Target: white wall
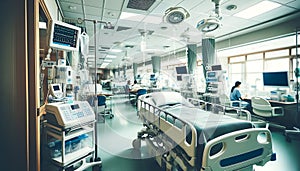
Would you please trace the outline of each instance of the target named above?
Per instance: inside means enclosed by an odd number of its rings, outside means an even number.
[[[52,19],[55,20],[62,20],[62,18],[58,11],[59,11],[56,3],[55,0],[44,0],[45,3],[47,7]]]

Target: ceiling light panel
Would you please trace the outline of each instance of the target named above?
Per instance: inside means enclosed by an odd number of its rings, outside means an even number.
[[[106,58],[110,58],[113,59],[118,57],[116,55],[112,55],[108,54],[107,56],[106,54]]]
[[[101,68],[106,68],[106,66],[107,66],[111,63],[102,63],[100,67]]]
[[[140,22],[141,21],[145,18],[145,15],[141,14],[126,12],[122,12],[120,18],[122,20],[127,20]]]
[[[111,63],[113,61],[109,59],[104,59],[104,62],[109,63]]]
[[[234,15],[234,16],[246,19],[249,19],[262,14],[277,8],[281,6],[281,4],[270,1],[263,1],[259,3],[250,7],[235,14]]]
[[[254,18],[252,19],[254,19],[261,22],[268,20],[271,18],[274,18],[286,15],[287,14],[294,12],[295,10],[296,9],[285,6],[281,6],[279,7],[274,10],[268,11],[270,12],[265,13],[262,15],[257,16]]]
[[[123,52],[122,51],[122,49],[110,49],[110,52],[117,53]]]

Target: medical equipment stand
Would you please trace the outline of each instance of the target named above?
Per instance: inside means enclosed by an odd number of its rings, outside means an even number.
[[[108,25],[111,23],[107,22],[101,21],[96,20],[84,19],[78,18],[78,23],[86,21],[93,22],[94,28],[94,43],[95,47],[94,54],[94,59],[95,63],[94,64],[94,68],[95,86],[95,98],[93,99],[97,99],[97,36],[96,27],[97,23],[100,23]],[[94,161],[101,161],[101,159],[102,158],[98,157],[98,141],[97,134],[97,123],[95,126],[94,132],[95,130],[95,147],[96,151],[95,152],[95,156]],[[98,121],[97,106],[98,101],[97,100],[93,101],[95,102],[94,107],[94,111],[96,115],[96,121]]]

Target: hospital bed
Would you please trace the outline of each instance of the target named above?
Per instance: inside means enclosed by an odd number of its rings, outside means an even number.
[[[221,171],[228,170],[245,170],[243,171],[253,170],[253,165],[257,165],[262,166],[269,161],[276,160],[276,155],[272,149],[272,140],[270,130],[263,128],[254,128],[251,122],[240,120],[224,115],[216,114],[196,108],[178,93],[172,92],[156,92],[140,96],[138,103],[138,115],[142,121],[145,128],[137,134],[137,138],[133,142],[133,147],[138,150],[141,146],[141,140],[145,140],[147,144],[150,154],[154,156],[159,165],[165,170]]]

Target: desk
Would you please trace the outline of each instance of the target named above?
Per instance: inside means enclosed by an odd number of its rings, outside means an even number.
[[[280,125],[284,126],[288,128],[292,128],[295,126],[299,127],[299,125],[297,125],[297,123],[296,119],[300,120],[300,112],[297,114],[297,103],[295,102],[284,102],[272,100],[268,100],[270,103],[272,107],[282,107],[284,110],[284,116],[280,117],[278,117],[268,118],[269,121],[272,122],[276,123]],[[245,101],[247,101],[251,106],[251,99],[245,99]],[[300,105],[299,104],[299,109],[298,111],[300,111]],[[251,112],[253,113],[252,110]],[[299,116],[297,116],[298,114]]]
[[[295,124],[297,124],[296,119],[300,118],[299,117],[299,112],[297,115],[297,103],[295,102],[283,102],[271,100],[269,100],[270,104],[275,107],[276,106],[282,107],[284,110],[284,115],[283,117],[275,118],[274,117],[274,121],[287,127],[288,128],[292,128],[294,126],[300,126]],[[298,111],[300,111],[299,109]]]

